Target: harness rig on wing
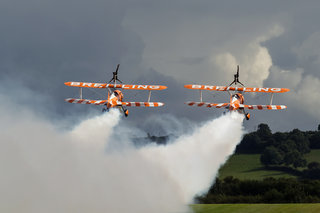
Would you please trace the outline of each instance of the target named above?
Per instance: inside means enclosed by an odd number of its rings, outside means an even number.
[[[121,80],[119,80],[118,75],[120,64],[118,64],[115,72],[113,72],[113,76],[111,80],[107,83],[75,82],[65,82],[65,85],[73,87],[80,87],[80,99],[72,98],[65,99],[66,102],[72,103],[85,104],[102,105],[105,107],[101,110],[104,112],[109,111],[110,107],[111,108],[117,107],[123,112],[126,117],[129,115],[129,111],[125,108],[130,106],[137,107],[159,107],[165,104],[161,102],[150,102],[151,96],[151,90],[162,90],[167,88],[166,86],[158,85],[131,85],[123,84]],[[137,90],[149,90],[148,101],[146,102],[123,102],[124,95],[120,89]],[[82,94],[82,88],[101,88],[99,89],[108,88],[108,95],[107,93],[108,98],[105,100],[97,100],[83,99]]]
[[[271,88],[245,87],[244,84],[239,81],[239,64],[237,67],[237,72],[234,76],[234,80],[227,86],[198,85],[193,84],[189,85],[184,85],[185,88],[190,89],[195,89],[200,91],[200,102],[191,102],[191,101],[184,103],[190,106],[205,106],[211,108],[211,107],[218,108],[224,108],[230,111],[237,111],[242,114],[244,114],[246,119],[249,120],[250,118],[250,114],[245,112],[245,109],[256,109],[261,110],[265,109],[270,110],[276,110],[285,109],[288,107],[284,105],[272,105],[273,97],[274,93],[282,93],[290,91],[290,89],[284,88]],[[246,92],[258,92],[269,93],[271,94],[270,101],[270,105],[248,105],[244,104],[245,101],[243,93]],[[203,102],[202,97],[202,90],[217,91],[227,91],[230,95],[230,103],[213,103]],[[239,87],[236,85],[238,84],[242,85]],[[235,91],[232,95],[231,91]]]

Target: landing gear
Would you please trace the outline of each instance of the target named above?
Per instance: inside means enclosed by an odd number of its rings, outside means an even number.
[[[123,106],[121,107],[123,112],[124,112],[125,117],[127,117],[129,114],[129,110],[127,109]]]
[[[130,114],[129,113],[128,109],[125,109],[124,112],[125,117],[126,117]]]
[[[250,114],[249,113],[245,113],[245,117],[247,121],[248,120],[250,119]]]
[[[108,112],[110,110],[107,108],[103,108],[102,111],[102,113]]]

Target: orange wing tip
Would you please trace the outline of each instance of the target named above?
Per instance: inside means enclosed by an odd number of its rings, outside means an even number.
[[[287,88],[282,88],[283,92],[289,92],[291,90]]]

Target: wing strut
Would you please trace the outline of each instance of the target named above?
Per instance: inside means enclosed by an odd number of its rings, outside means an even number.
[[[151,90],[149,90],[148,98],[148,102],[150,102],[151,94]]]
[[[200,102],[204,102],[201,100],[203,100],[202,95],[202,90],[198,90],[200,91]]]
[[[79,97],[80,95],[80,99],[82,99],[82,88],[80,86],[80,90],[79,93],[80,91]]]
[[[272,105],[273,97],[274,93],[271,93],[270,100],[270,105]]]

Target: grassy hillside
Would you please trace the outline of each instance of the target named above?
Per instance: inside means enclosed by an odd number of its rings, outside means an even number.
[[[283,177],[287,178],[292,177],[296,177],[296,176],[282,171],[272,170],[266,170],[264,166],[260,162],[260,154],[233,154],[230,158],[225,165],[222,166],[219,171],[219,178],[223,178],[228,176],[232,176],[241,179],[255,179],[260,180],[269,177],[273,177],[278,178]],[[306,158],[308,163],[315,161],[320,163],[320,150],[311,150],[311,153],[306,154]]]
[[[310,153],[306,154],[306,159],[308,163],[313,162],[313,161],[318,162],[320,163],[320,149],[312,149]]]
[[[198,204],[196,205],[192,205],[192,209],[193,208],[195,213],[257,213],[255,212],[264,213],[316,213],[320,212],[320,204]]]
[[[274,178],[280,177],[278,178],[283,177],[287,178],[292,177],[296,177],[281,171],[267,170],[264,167],[260,162],[260,154],[235,154],[229,159],[225,165],[223,165],[219,171],[219,178],[224,178],[228,176],[232,176],[242,180],[245,179],[255,179],[260,180],[269,177],[276,177]]]

